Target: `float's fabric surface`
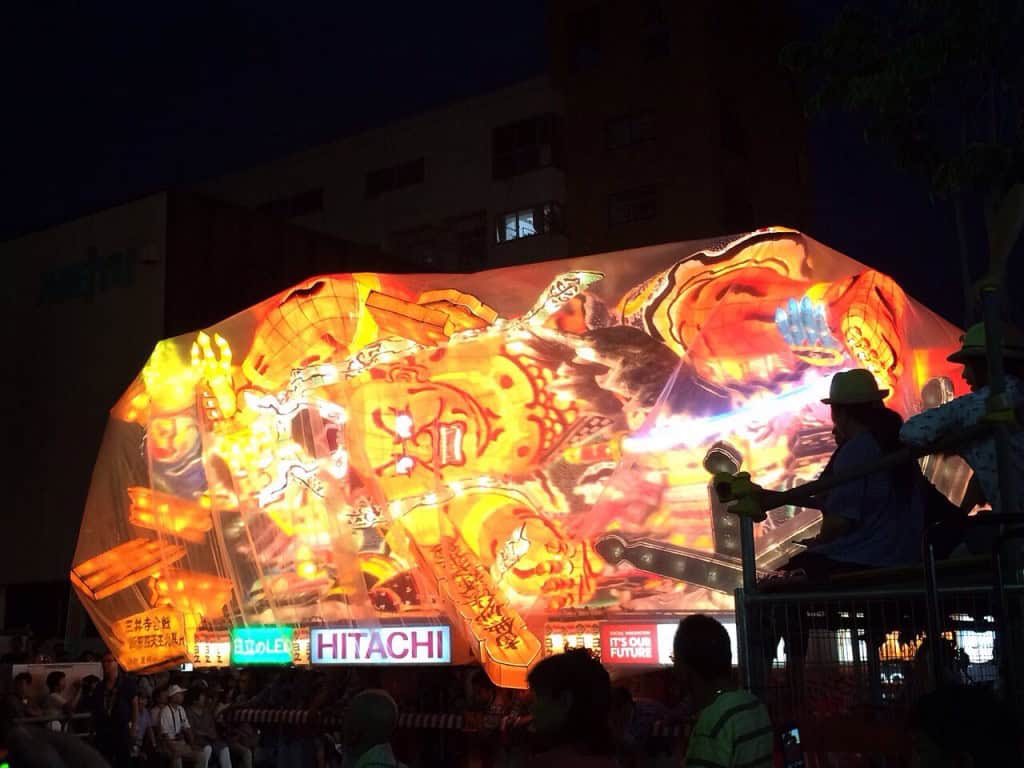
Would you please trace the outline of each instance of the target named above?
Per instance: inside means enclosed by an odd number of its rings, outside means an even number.
[[[957,346],[958,330],[909,298],[894,281],[792,230],[775,228],[715,241],[674,244],[462,275],[337,274],[312,278],[212,327],[158,343],[147,365],[114,408],[97,461],[71,578],[103,637],[129,669],[158,668],[196,656],[197,636],[249,625],[323,626],[399,624],[425,620],[451,624],[456,656],[470,652],[500,685],[523,686],[527,669],[545,653],[543,622],[584,612],[592,618],[732,608],[731,592],[740,580],[738,522],[712,498],[707,467],[741,466],[766,488],[785,488],[817,476],[833,449],[828,408],[820,403],[834,371],[867,366],[890,393],[887,404],[905,416],[953,397],[964,387],[946,356]],[[814,512],[784,507],[757,528],[758,565],[767,571],[784,562],[818,522]],[[928,473],[955,494],[963,475],[933,461]]]

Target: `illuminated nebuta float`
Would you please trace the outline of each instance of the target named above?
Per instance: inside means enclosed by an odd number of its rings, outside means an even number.
[[[835,370],[867,366],[891,393],[888,404],[906,415],[955,394],[946,355],[956,346],[957,330],[909,298],[895,282],[791,230],[776,228],[709,243],[676,244],[464,275],[343,274],[315,277],[213,327],[159,343],[144,369],[113,410],[94,474],[71,579],[101,632],[129,668],[154,668],[194,657],[200,639],[236,626],[289,625],[308,638],[309,628],[379,626],[426,619],[450,624],[455,653],[471,653],[499,684],[517,686],[544,652],[544,624],[575,617],[628,619],[644,613],[728,609],[740,575],[736,520],[712,502],[705,465],[709,452],[728,457],[770,487],[784,488],[817,475],[833,449],[828,414],[818,400]],[[757,529],[758,566],[766,571],[783,562],[817,523],[816,512],[778,509]],[[185,637],[180,643],[124,639],[136,616],[173,614]]]

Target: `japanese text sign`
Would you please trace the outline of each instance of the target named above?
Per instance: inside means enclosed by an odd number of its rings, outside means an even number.
[[[231,664],[236,665],[284,665],[291,664],[293,660],[293,628],[284,626],[267,626],[263,627],[239,627],[231,630]]]

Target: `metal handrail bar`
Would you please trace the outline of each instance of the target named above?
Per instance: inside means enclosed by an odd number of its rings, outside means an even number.
[[[852,600],[878,598],[900,598],[927,597],[928,591],[926,587],[918,588],[892,589],[879,588],[858,590],[799,592],[783,592],[767,593],[761,592],[743,596],[746,603],[798,602]],[[984,585],[971,586],[947,587],[940,590],[943,595],[959,595],[977,593],[991,593],[991,587]],[[1024,592],[1024,585],[1006,585],[1007,592]]]
[[[796,506],[837,487],[876,473],[888,470],[932,454],[948,452],[961,445],[989,435],[994,430],[991,424],[981,423],[922,447],[907,447],[886,455],[876,461],[846,472],[832,474],[784,491],[771,491],[771,508],[788,505]],[[744,515],[740,521],[741,543],[741,555],[743,570],[743,586],[748,595],[756,592],[756,555],[754,549],[753,521]]]
[[[771,491],[771,508],[788,505],[800,506],[800,502],[809,500],[835,488],[863,478],[936,453],[945,453],[961,445],[989,435],[993,429],[993,424],[980,423],[924,446],[916,447],[905,447],[884,456],[875,461],[841,473],[832,473],[825,477],[782,491]]]
[[[92,717],[91,713],[75,713],[70,715],[66,714],[62,714],[49,716],[40,716],[20,718],[14,718],[13,722],[20,724],[46,724],[56,721],[63,722],[81,721]]]

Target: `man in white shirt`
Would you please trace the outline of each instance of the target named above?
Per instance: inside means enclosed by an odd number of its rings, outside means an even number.
[[[171,685],[167,692],[168,703],[160,709],[158,717],[158,728],[161,748],[171,759],[173,768],[181,768],[183,761],[187,761],[196,768],[207,768],[213,750],[209,745],[200,748],[195,744],[186,712],[182,704],[186,690],[177,685]]]
[[[964,364],[963,378],[971,388],[971,392],[950,402],[923,412],[909,419],[900,430],[900,440],[907,445],[922,446],[979,423],[986,414],[986,405],[991,393],[989,386],[984,324],[976,324],[962,338],[962,348],[948,357],[948,361]],[[994,439],[986,438],[963,445],[958,452],[974,472],[979,503],[987,502],[998,509],[1000,496],[998,475],[996,469],[996,449]],[[1024,403],[1024,337],[1015,329],[1007,327],[1004,331],[1003,351],[1005,372],[1005,394],[1011,407],[1018,410]],[[1024,489],[1018,479],[1024,474],[1024,430],[1010,433],[1010,451],[1011,482],[1017,482],[1018,510],[1001,510],[1008,513],[1024,511]]]

